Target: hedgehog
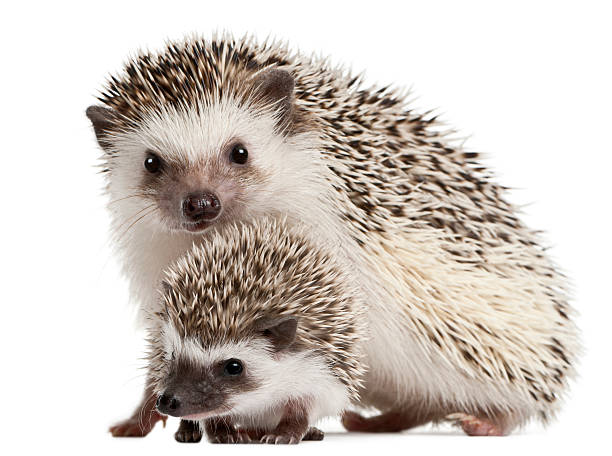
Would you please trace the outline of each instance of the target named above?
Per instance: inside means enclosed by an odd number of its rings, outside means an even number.
[[[334,254],[319,241],[309,237],[304,227],[290,226],[283,220],[260,218],[251,223],[226,224],[200,245],[196,245],[167,270],[161,288],[161,310],[152,319],[150,335],[149,378],[161,413],[183,418],[177,437],[179,441],[199,441],[203,429],[212,443],[246,443],[254,440],[266,443],[297,443],[304,439],[321,440],[323,433],[313,426],[321,417],[336,416],[357,400],[364,368],[362,349],[365,334],[361,314],[365,308],[346,268],[337,264]]]
[[[131,59],[120,74],[111,77],[99,97],[101,104],[86,110],[103,153],[102,169],[106,177],[115,246],[130,284],[131,295],[144,313],[158,310],[157,289],[164,269],[217,228],[229,223],[280,215],[309,226],[315,238],[332,245],[338,262],[349,266],[367,308],[365,319],[372,342],[365,347],[367,370],[358,405],[342,418],[346,429],[357,431],[397,431],[451,417],[469,434],[505,434],[533,419],[546,423],[555,416],[573,378],[580,344],[564,275],[550,259],[538,233],[527,227],[477,153],[463,149],[434,114],[418,112],[408,104],[407,94],[391,87],[367,87],[361,77],[318,57],[305,56],[276,41],[258,42],[250,37],[236,39],[224,33],[209,40],[196,37],[170,43],[159,53],[142,52]],[[132,418],[111,429],[114,435],[144,435],[157,421],[149,385],[144,399]],[[140,428],[137,416],[153,417]],[[372,410],[378,414],[366,417],[362,412]]]

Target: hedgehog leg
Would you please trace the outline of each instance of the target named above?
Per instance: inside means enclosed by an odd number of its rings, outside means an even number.
[[[158,413],[155,406],[156,402],[156,397],[151,387],[146,387],[143,399],[131,417],[112,426],[109,429],[113,437],[144,437],[151,431],[157,422],[161,420],[165,428],[167,417]]]
[[[456,413],[445,417],[449,420],[453,421],[456,425],[461,427],[466,434],[470,436],[504,436],[506,433],[502,427],[491,420],[492,419],[477,417],[472,415],[461,413]]]
[[[306,433],[302,438],[302,441],[319,441],[324,439],[324,432],[319,429],[315,427],[310,427]],[[241,429],[238,431],[248,433],[249,438],[253,441],[256,442],[260,441],[267,433],[265,430],[251,429]]]
[[[354,432],[398,432],[425,424],[432,420],[434,417],[425,414],[421,415],[405,410],[392,410],[381,414],[370,417],[364,417],[356,412],[348,411],[343,414],[342,421],[343,426],[349,431]]]
[[[205,421],[205,429],[208,439],[212,443],[250,443],[252,440],[249,432],[236,429],[234,425],[225,418],[212,418]]]
[[[276,428],[270,431],[261,437],[260,442],[268,444],[296,444],[303,440],[308,433],[313,441],[316,436],[314,432],[311,433],[312,428],[309,427],[308,412],[305,404],[301,403],[290,402],[285,405],[284,412]]]
[[[176,441],[184,443],[196,443],[201,441],[203,434],[197,422],[190,421],[186,420],[181,420],[179,427],[174,436]]]

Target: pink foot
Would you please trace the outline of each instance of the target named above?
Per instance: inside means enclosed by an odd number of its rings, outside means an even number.
[[[457,414],[450,415],[446,418],[453,421],[462,428],[465,433],[470,436],[501,436],[506,435],[499,427],[489,420],[485,418],[478,418],[474,416],[461,413],[455,413]]]
[[[364,417],[358,413],[351,411],[347,411],[343,413],[342,424],[348,431],[355,432],[399,432],[425,423],[431,419],[427,417],[419,417],[404,411],[390,411],[371,417]]]

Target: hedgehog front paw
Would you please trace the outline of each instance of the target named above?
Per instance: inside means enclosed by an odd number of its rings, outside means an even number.
[[[174,435],[176,441],[183,443],[197,443],[201,441],[203,434],[196,422],[184,420],[181,420],[180,424],[178,429]]]
[[[267,444],[296,444],[300,442],[305,435],[293,433],[287,433],[285,434],[266,434],[260,438],[260,442]]]
[[[213,418],[205,421],[205,427],[207,436],[210,443],[223,444],[250,443],[252,440],[247,431],[236,429],[234,425],[222,418]]]
[[[157,422],[161,420],[165,428],[167,417],[160,414],[154,411],[153,411],[147,415],[141,416],[140,413],[130,418],[120,422],[110,427],[109,430],[113,437],[144,437],[151,431]]]
[[[280,434],[276,433],[265,434],[260,439],[260,443],[273,444],[296,444],[302,441],[320,441],[324,439],[324,433],[319,429],[315,427],[310,427],[305,433],[295,432],[289,432]]]
[[[217,444],[242,444],[251,443],[251,439],[247,432],[236,431],[230,432],[220,432],[213,435],[208,436],[210,442]]]

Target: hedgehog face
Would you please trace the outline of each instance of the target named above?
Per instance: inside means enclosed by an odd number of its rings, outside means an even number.
[[[287,388],[286,381],[278,377],[286,374],[288,367],[286,352],[293,342],[296,333],[297,321],[291,318],[284,318],[263,324],[259,324],[256,333],[242,340],[206,346],[192,337],[188,338],[182,337],[170,325],[166,325],[163,331],[163,360],[162,374],[156,388],[158,392],[157,408],[162,413],[194,420],[234,413],[240,410],[250,409],[261,411],[274,406],[274,397],[282,397],[285,393],[275,386],[281,385],[283,389]]]
[[[151,213],[147,222],[157,230],[200,232],[214,224],[249,218],[262,211],[262,201],[271,196],[269,187],[270,162],[283,155],[283,138],[275,134],[273,118],[254,118],[250,113],[237,107],[234,102],[229,101],[213,106],[202,106],[195,110],[185,111],[166,110],[151,115],[136,132],[116,138],[115,145],[119,151],[110,160],[110,179],[109,190],[116,205],[113,209],[126,220],[138,212]]]
[[[148,227],[154,231],[200,233],[213,225],[250,219],[266,214],[286,212],[288,207],[298,207],[303,194],[312,195],[311,177],[321,173],[312,169],[316,134],[303,132],[288,134],[288,127],[293,111],[293,80],[287,71],[267,70],[244,85],[252,91],[244,89],[229,91],[224,96],[191,100],[186,104],[154,103],[139,111],[137,119],[125,118],[120,110],[91,106],[87,113],[92,122],[99,142],[106,153],[104,157],[109,179],[110,206],[117,226],[126,229],[134,224]],[[111,98],[108,104],[120,102]]]
[[[169,366],[168,377],[162,382],[163,386],[157,400],[157,409],[162,413],[194,420],[224,414],[232,408],[232,404],[240,395],[257,388],[258,383],[250,371],[250,367],[261,354],[255,350],[248,353],[238,347],[223,347],[228,350],[201,350],[198,361],[187,357],[182,354]],[[232,352],[239,356],[244,356],[246,360],[235,358],[226,359],[228,352]]]

